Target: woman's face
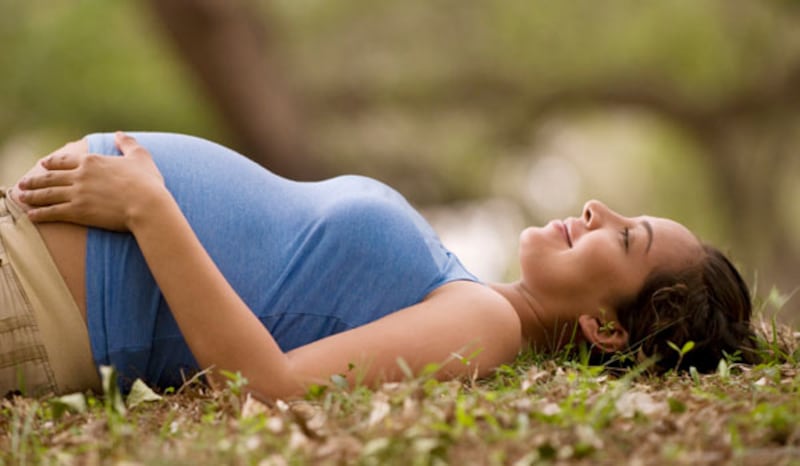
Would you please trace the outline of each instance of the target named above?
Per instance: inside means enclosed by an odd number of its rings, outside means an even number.
[[[526,228],[520,236],[521,281],[531,295],[545,311],[567,312],[567,317],[585,314],[600,316],[613,309],[613,305],[632,297],[643,287],[645,280],[653,269],[678,271],[693,264],[700,257],[701,247],[697,238],[681,224],[667,219],[643,216],[639,217],[624,217],[597,201],[590,201],[585,204],[581,217],[550,221],[546,226]]]

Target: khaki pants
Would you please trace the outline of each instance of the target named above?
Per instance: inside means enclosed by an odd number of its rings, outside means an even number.
[[[38,231],[4,189],[0,187],[0,397],[9,392],[18,391],[27,396],[40,396],[48,394],[60,394],[99,388],[99,378],[92,358],[88,333],[79,309],[56,267]]]

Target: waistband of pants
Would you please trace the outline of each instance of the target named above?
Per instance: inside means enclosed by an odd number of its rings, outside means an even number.
[[[0,222],[0,233],[10,262],[31,305],[33,314],[39,328],[48,359],[54,374],[58,393],[66,393],[89,389],[100,390],[100,381],[92,356],[88,331],[79,308],[57,268],[39,232],[10,195],[11,189],[0,188],[0,218],[10,215],[11,221]]]

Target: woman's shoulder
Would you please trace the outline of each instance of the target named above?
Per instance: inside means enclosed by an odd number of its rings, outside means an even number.
[[[506,350],[515,353],[521,348],[521,323],[518,315],[511,303],[500,294],[487,285],[477,282],[465,280],[457,280],[443,285],[435,290],[426,297],[425,301],[435,304],[435,308],[452,314],[453,318],[464,319],[477,328],[481,328],[486,332],[502,338],[502,343]]]
[[[426,296],[425,301],[436,301],[457,303],[461,304],[472,303],[471,307],[475,307],[485,310],[490,313],[505,314],[511,315],[518,321],[517,314],[510,302],[499,293],[484,283],[468,280],[457,280],[445,284],[439,287]]]

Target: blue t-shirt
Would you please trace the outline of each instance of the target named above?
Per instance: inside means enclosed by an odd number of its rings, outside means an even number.
[[[319,182],[296,182],[277,176],[228,148],[196,137],[161,133],[132,133],[142,145],[150,151],[169,189],[206,250],[234,289],[286,351],[333,334],[357,327],[416,303],[438,287],[453,280],[476,280],[440,242],[432,228],[400,194],[376,180],[358,176],[343,176]],[[86,284],[89,335],[96,364],[116,366],[124,389],[137,377],[161,387],[174,386],[199,369],[146,264],[133,235],[90,228],[87,241]],[[88,137],[90,152],[119,156],[111,134],[93,134]],[[225,319],[225,309],[219,309],[220,319]]]

